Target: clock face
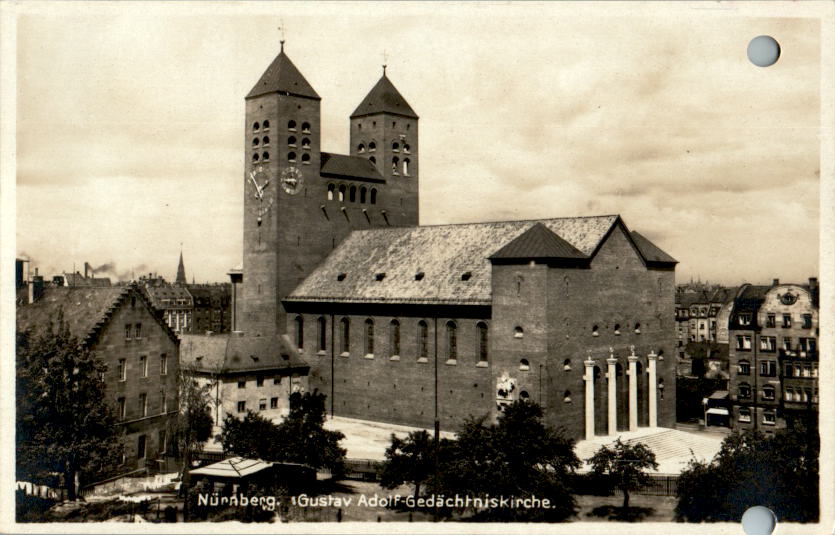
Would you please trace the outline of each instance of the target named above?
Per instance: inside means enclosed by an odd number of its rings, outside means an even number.
[[[268,215],[274,199],[273,191],[274,187],[270,189],[270,179],[266,169],[259,165],[250,172],[247,178],[247,195],[251,195],[250,209],[258,218],[259,224],[264,216]]]
[[[287,193],[290,195],[294,195],[300,191],[303,185],[304,178],[301,170],[293,166],[289,166],[282,171],[280,180],[282,188]]]

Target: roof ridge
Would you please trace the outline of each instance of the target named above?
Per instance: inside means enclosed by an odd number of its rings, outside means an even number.
[[[383,227],[364,229],[355,229],[350,233],[358,233],[370,231],[423,228],[460,226],[471,225],[501,224],[512,223],[533,223],[549,221],[576,219],[603,219],[613,217],[619,217],[619,214],[606,214],[608,215],[590,216],[572,216],[554,217],[534,219],[506,220],[484,221],[449,223],[427,224],[422,224],[409,226],[393,227]]]

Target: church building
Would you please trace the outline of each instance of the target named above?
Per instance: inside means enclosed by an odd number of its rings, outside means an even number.
[[[521,397],[541,404],[548,421],[578,439],[646,426],[672,427],[675,419],[674,276],[676,261],[615,215],[427,226],[419,226],[419,117],[384,72],[349,118],[350,146],[347,155],[321,152],[321,98],[290,60],[283,48],[246,97],[243,244],[243,276],[236,272],[234,336],[275,340],[275,350],[285,352],[288,339],[309,368],[306,387],[324,392],[332,415],[454,431],[468,416],[495,418],[505,405]]]

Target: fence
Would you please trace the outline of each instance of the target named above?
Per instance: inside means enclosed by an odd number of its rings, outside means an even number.
[[[674,475],[658,475],[650,474],[651,483],[636,491],[635,494],[662,496],[676,496],[678,476]]]

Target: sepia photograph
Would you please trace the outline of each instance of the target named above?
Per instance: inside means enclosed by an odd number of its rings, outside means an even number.
[[[207,532],[212,529],[275,532],[496,532],[490,524],[524,523],[530,532],[618,529],[623,523],[656,531],[742,533],[743,515],[793,534],[832,530],[831,488],[820,475],[832,458],[832,344],[829,300],[832,208],[825,117],[831,118],[831,9],[806,3],[791,17],[778,1],[769,10],[717,2],[658,3],[190,2],[1,2],[3,31],[2,523],[5,531],[66,530],[84,523],[107,523],[108,530]]]

